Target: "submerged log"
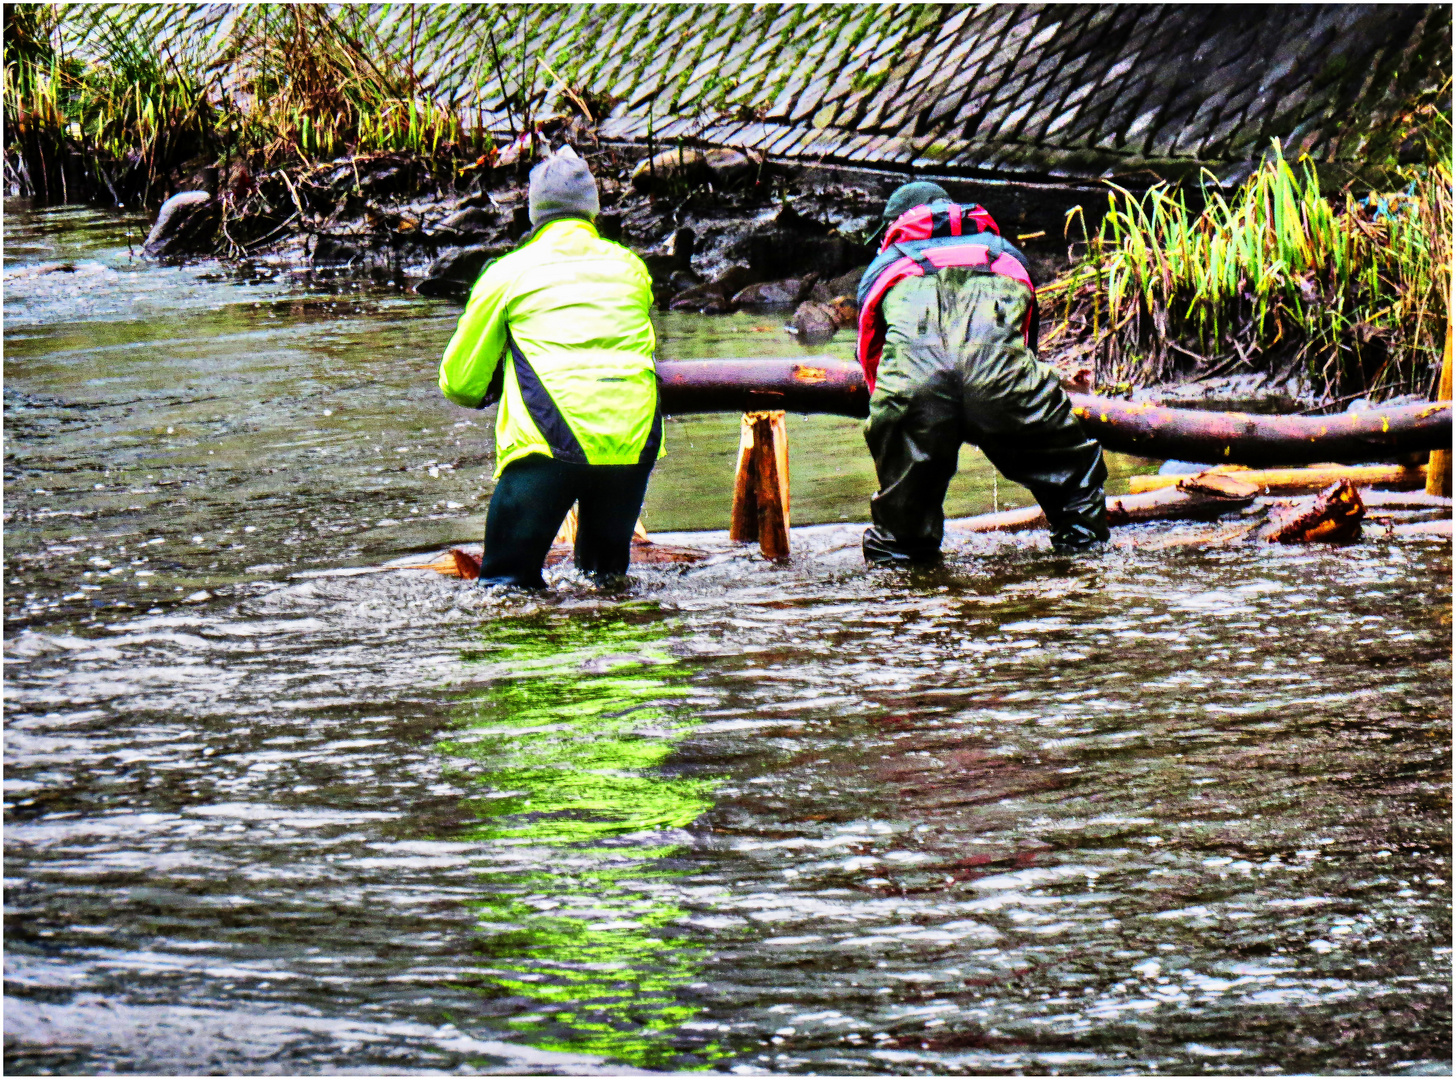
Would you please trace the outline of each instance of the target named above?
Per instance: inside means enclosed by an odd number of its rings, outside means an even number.
[[[1209,490],[1169,488],[1141,494],[1108,498],[1106,502],[1108,525],[1117,526],[1152,520],[1202,520],[1248,506],[1253,500],[1253,494],[1230,494]],[[1047,527],[1046,518],[1041,509],[1034,506],[1020,509],[950,521],[945,524],[948,529],[971,532],[1021,531]]]
[[[1109,450],[1160,458],[1255,466],[1295,465],[1326,461],[1367,461],[1401,454],[1449,448],[1451,441],[1451,404],[1449,400],[1387,409],[1378,408],[1324,417],[1257,415],[1168,408],[1089,395],[1071,394],[1073,405],[1087,432]],[[851,361],[823,358],[752,358],[663,361],[658,364],[663,410],[668,413],[733,412],[773,409],[863,417],[868,414],[868,395],[859,366]]]
[[[1370,466],[1331,466],[1302,469],[1260,470],[1218,467],[1198,474],[1172,475],[1142,475],[1129,477],[1129,491],[1136,493],[1177,486],[1190,475],[1203,477],[1226,476],[1253,486],[1258,491],[1269,494],[1299,494],[1319,492],[1338,480],[1344,479],[1359,487],[1377,486],[1397,490],[1417,490],[1425,487],[1426,471],[1424,466],[1411,468],[1391,465]]]
[[[636,565],[665,565],[697,563],[708,557],[707,553],[696,549],[655,544],[651,540],[634,535],[631,547],[631,564]],[[458,548],[452,548],[431,563],[425,564],[395,565],[371,568],[380,572],[395,570],[428,570],[447,576],[470,580],[478,580],[481,567],[481,558]],[[556,566],[573,558],[573,548],[570,544],[555,543],[549,551],[545,561],[546,566]]]

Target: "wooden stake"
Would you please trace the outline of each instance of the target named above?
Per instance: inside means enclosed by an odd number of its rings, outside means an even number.
[[[758,541],[765,559],[783,559],[789,555],[789,520],[790,492],[785,412],[781,411],[750,412],[743,415],[729,539],[741,542]]]
[[[574,547],[578,529],[578,506],[574,503],[569,511],[553,541],[553,546],[562,545]],[[651,541],[639,516],[634,528],[633,540],[646,543]]]
[[[1449,447],[1430,451],[1426,481],[1426,490],[1428,494],[1450,497],[1452,493],[1452,451]],[[1450,401],[1453,393],[1452,359],[1452,328],[1448,318],[1441,374],[1439,383],[1438,400]]]
[[[578,512],[577,505],[573,503],[553,541],[553,545],[565,545],[574,547],[576,538],[578,523]]]

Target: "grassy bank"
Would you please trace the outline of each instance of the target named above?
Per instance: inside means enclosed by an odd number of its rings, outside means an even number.
[[[1296,378],[1327,401],[1431,392],[1438,376],[1451,288],[1451,175],[1448,157],[1403,169],[1404,187],[1359,198],[1347,189],[1327,196],[1311,161],[1287,161],[1277,142],[1251,177],[1231,194],[1204,188],[1195,208],[1183,190],[1159,183],[1140,196],[1112,186],[1107,214],[1085,243],[1081,262],[1042,291],[1047,346],[1065,364],[1080,364],[1091,370],[1099,386],[1144,385],[1176,379],[1262,372],[1279,382]]]
[[[222,63],[205,61],[199,52],[159,50],[146,24],[96,20],[88,60],[62,52],[58,27],[66,11],[53,5],[18,4],[5,6],[4,108],[6,188],[45,203],[94,201],[135,207],[156,205],[174,189],[218,182],[218,169],[224,182],[286,166],[309,166],[338,157],[390,153],[416,157],[447,169],[495,152],[493,138],[467,129],[464,113],[435,101],[407,60],[390,57],[358,10],[314,5],[261,5],[234,31]]]

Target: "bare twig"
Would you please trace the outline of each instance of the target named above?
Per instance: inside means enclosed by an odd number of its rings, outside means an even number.
[[[589,123],[595,123],[592,113],[585,103],[566,81],[555,72],[544,59],[538,56],[537,61],[560,86],[581,111]]]

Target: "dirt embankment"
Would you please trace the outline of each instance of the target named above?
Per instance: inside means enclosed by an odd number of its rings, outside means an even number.
[[[635,250],[649,266],[660,306],[712,315],[745,308],[785,309],[802,341],[817,344],[854,321],[853,298],[859,274],[874,255],[866,242],[877,228],[885,199],[904,176],[780,164],[738,150],[676,148],[650,155],[637,148],[594,145],[588,132],[573,140],[599,180],[602,234]],[[463,299],[485,263],[511,250],[529,231],[526,179],[534,154],[524,142],[459,168],[396,154],[374,154],[253,174],[244,164],[198,171],[161,209],[145,251],[159,260],[211,256],[305,266],[333,274],[360,274],[391,280],[422,295]],[[1076,189],[1034,190],[950,182],[953,196],[987,204],[1008,237],[1023,243],[1041,282],[1067,266],[1067,250],[1058,225]]]

